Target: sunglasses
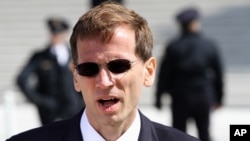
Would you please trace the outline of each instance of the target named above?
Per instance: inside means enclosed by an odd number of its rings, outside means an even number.
[[[113,60],[107,63],[106,65],[109,71],[115,74],[118,74],[123,73],[131,69],[131,64],[138,60],[132,61],[131,61],[124,59],[115,59],[117,60]],[[82,63],[76,66],[77,71],[79,75],[89,77],[93,77],[97,75],[99,73],[100,69],[100,65],[96,63],[92,62],[84,62],[86,63]]]

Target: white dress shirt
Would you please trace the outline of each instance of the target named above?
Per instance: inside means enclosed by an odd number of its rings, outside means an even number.
[[[63,66],[67,64],[69,57],[70,56],[66,45],[64,44],[59,44],[52,47],[52,53],[54,53],[56,55],[57,61],[59,64],[59,65]]]
[[[82,114],[80,125],[81,131],[83,138],[84,141],[105,141],[105,140],[90,124],[87,118],[85,110],[84,109],[83,116]],[[140,117],[139,112],[137,112],[136,116],[133,122],[126,132],[120,137],[115,141],[137,141],[139,136],[141,125],[141,121]]]

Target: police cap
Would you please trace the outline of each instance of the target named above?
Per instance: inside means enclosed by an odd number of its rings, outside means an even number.
[[[67,22],[63,19],[59,18],[48,18],[47,20],[47,24],[49,29],[51,33],[58,33],[68,30],[69,26]]]
[[[199,17],[199,11],[198,13],[197,9],[193,8],[188,8],[186,9],[185,9],[176,15],[176,20],[181,24],[188,24],[194,20],[198,19]]]

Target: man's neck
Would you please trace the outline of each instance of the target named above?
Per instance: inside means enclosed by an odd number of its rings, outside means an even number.
[[[115,141],[120,137],[122,136],[124,132],[126,132],[129,127],[130,127],[134,120],[136,116],[137,110],[136,110],[132,113],[125,119],[127,120],[114,121],[116,120],[111,119],[108,121],[104,121],[105,123],[104,122],[103,124],[103,120],[96,120],[92,118],[89,118],[87,113],[86,112],[87,119],[88,117],[89,122],[94,129],[107,141]],[[101,122],[98,122],[99,121]]]

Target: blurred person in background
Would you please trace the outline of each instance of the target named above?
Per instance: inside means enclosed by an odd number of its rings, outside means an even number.
[[[141,96],[142,89],[144,86],[148,87],[152,86],[155,76],[156,62],[156,58],[152,56],[153,42],[153,38],[147,21],[142,17],[133,11],[117,3],[112,3],[108,2],[95,7],[80,17],[74,27],[70,40],[73,62],[72,66],[74,79],[75,89],[82,93],[86,107],[74,117],[68,120],[55,122],[45,126],[21,133],[8,139],[7,141],[101,141],[198,141],[198,139],[178,130],[152,121],[143,114],[138,108],[139,101]]]
[[[91,0],[91,7],[94,7],[104,2],[109,1],[107,0]],[[123,0],[110,0],[112,1],[119,2],[117,3],[123,4]]]
[[[69,28],[68,23],[64,19],[51,17],[47,20],[47,24],[50,34],[50,38],[49,42],[43,50],[35,52],[31,57],[27,63],[23,68],[17,78],[17,84],[22,92],[26,96],[28,100],[37,106],[40,118],[43,125],[54,121],[69,118],[81,109],[83,105],[83,102],[80,94],[79,94],[74,90],[73,81],[72,83],[73,77],[69,64],[71,61],[71,57],[68,43],[67,42],[67,32]]]
[[[223,71],[221,57],[218,48],[214,42],[207,39],[201,33],[201,26],[199,21],[200,15],[196,8],[187,8],[177,14],[176,18],[179,24],[181,33],[179,37],[178,37],[167,45],[164,57],[161,64],[156,91],[155,106],[160,110],[162,106],[161,99],[162,93],[169,93],[172,100],[172,113],[173,127],[186,132],[186,124],[189,118],[194,119],[198,130],[198,136],[203,141],[210,141],[209,128],[209,122],[211,108],[218,108],[222,105],[223,89]]]

